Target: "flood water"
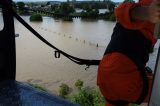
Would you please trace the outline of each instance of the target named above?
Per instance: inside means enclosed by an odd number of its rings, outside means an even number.
[[[86,66],[81,66],[74,63],[67,59],[66,57],[62,56],[58,59],[55,58],[54,55],[55,50],[54,50],[47,46],[38,39],[24,27],[15,19],[15,30],[20,36],[16,38],[17,62],[17,74],[16,78],[20,81],[30,81],[33,83],[37,83],[45,87],[54,92],[56,92],[58,88],[61,83],[67,83],[70,87],[74,89],[74,85],[75,81],[79,79],[84,81],[84,86],[96,87],[96,82],[97,66],[92,66],[87,70],[85,70]],[[88,20],[74,19],[73,22],[66,22],[59,20],[55,20],[49,17],[43,17],[43,22],[35,23],[29,23],[29,16],[23,16],[23,19],[26,21],[37,31],[45,38],[55,46],[60,49],[72,55],[80,58],[89,59],[101,59],[106,47],[109,42],[112,31],[115,24],[114,22],[109,22],[101,20]]]
[[[21,35],[16,38],[17,62],[17,68],[16,79],[19,81],[24,81],[24,82],[28,81],[32,83],[36,83],[41,85],[51,91],[55,93],[57,92],[60,84],[65,83],[69,85],[73,90],[75,81],[79,79],[84,81],[84,86],[96,87],[97,66],[92,66],[85,71],[86,66],[81,66],[74,63],[67,59],[66,57],[62,56],[58,59],[55,58],[54,55],[55,50],[49,47],[42,42],[38,39],[29,31],[15,19],[15,33]],[[59,20],[54,19],[50,17],[43,17],[43,22],[29,22],[29,16],[21,16],[27,22],[38,32],[46,39],[53,44],[53,45],[69,54],[80,58],[89,59],[101,59],[108,43],[109,43],[115,22],[110,22],[102,20],[88,20],[74,19],[73,22],[67,22]],[[154,69],[155,60],[155,56],[156,52],[152,56],[149,65]],[[0,21],[2,24],[2,17],[0,14]]]

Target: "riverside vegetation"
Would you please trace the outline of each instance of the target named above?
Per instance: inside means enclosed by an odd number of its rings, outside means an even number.
[[[18,12],[21,15],[31,15],[36,13],[32,11],[30,11],[30,8],[33,8],[39,6],[38,10],[39,9],[40,9],[44,11],[49,11],[49,12],[57,14],[62,15],[61,17],[57,17],[65,21],[72,21],[72,17],[81,17],[83,19],[103,19],[109,21],[114,21],[116,20],[114,14],[114,8],[116,7],[116,3],[115,3],[111,1],[106,1],[108,2],[90,2],[74,3],[72,6],[71,4],[67,2],[63,2],[58,5],[56,4],[51,5],[49,2],[44,5],[40,5],[35,3],[31,3],[17,2],[13,2],[13,6],[14,10]],[[105,13],[99,13],[99,9],[106,9],[109,10]],[[78,8],[78,9],[83,9],[81,10],[83,11],[79,12],[74,11]],[[44,12],[43,13],[39,13],[39,14],[48,16],[48,14]],[[48,7],[50,7],[48,6],[52,6],[47,10],[43,9]],[[27,5],[28,7],[25,6]]]
[[[30,21],[35,21],[39,22],[43,21],[42,16],[39,14],[32,14],[30,17]]]
[[[65,99],[69,100],[82,106],[105,106],[105,100],[104,98],[99,91],[93,88],[84,87],[83,84],[85,83],[81,80],[79,79],[74,83],[76,84],[74,84],[76,88],[78,91],[76,93],[72,94],[72,93],[69,86],[67,84],[63,83],[59,86],[59,93],[58,91],[59,96]],[[29,82],[28,82],[30,85],[41,91],[47,92],[49,91],[45,88],[41,86],[36,84],[32,84]],[[131,106],[137,106],[139,105],[133,104],[128,105]]]

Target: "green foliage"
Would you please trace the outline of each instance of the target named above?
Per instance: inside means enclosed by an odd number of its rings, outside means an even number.
[[[60,96],[64,98],[66,97],[67,94],[68,96],[69,92],[69,86],[66,84],[62,83],[59,87],[59,96]]]
[[[88,4],[84,4],[83,7],[83,11],[84,9],[87,13],[88,12],[92,11],[92,9],[90,5]]]
[[[25,3],[23,2],[17,2],[17,7],[20,9],[24,9],[25,5]]]
[[[105,9],[107,4],[109,3],[105,2],[101,2],[91,1],[86,2],[88,1],[84,2],[80,2],[75,4],[75,8],[85,9],[87,6],[87,4],[90,8],[95,9]]]
[[[97,9],[91,9],[93,10],[89,12],[89,15],[92,17],[97,17],[99,13],[99,10]]]
[[[67,16],[71,13],[75,12],[75,9],[67,3],[62,3],[58,9],[59,10],[59,14],[63,14]]]
[[[105,20],[110,21],[116,21],[116,17],[115,17],[114,13],[110,12],[112,13],[107,13],[105,17],[104,18]]]
[[[29,85],[30,85],[38,90],[46,92],[49,91],[47,89],[37,84],[33,84],[29,83]]]
[[[91,5],[89,4],[84,4],[83,7],[83,12],[82,10],[81,15],[84,19],[85,17],[88,18],[90,17],[91,18],[96,18],[99,14],[99,10],[97,9],[92,9]]]
[[[99,14],[99,10],[97,9],[91,9],[89,10],[83,11],[81,12],[81,16],[84,18],[97,18]]]
[[[29,10],[25,7],[25,3],[24,2],[20,2],[14,3],[13,1],[12,5],[14,10],[16,11],[21,15],[29,15]]]
[[[109,18],[110,21],[116,21],[116,18],[114,14],[111,14]]]
[[[114,11],[116,4],[114,2],[110,1],[109,0],[108,7],[109,11],[112,12]]]
[[[22,10],[18,10],[17,12],[21,15],[29,14],[28,11]]]
[[[88,17],[89,16],[87,12],[83,11],[81,13],[82,18],[83,17]]]
[[[78,79],[75,83],[75,85],[80,91],[83,86],[83,81],[82,81]]]
[[[31,14],[30,21],[43,21],[42,16],[39,14],[33,14],[32,16]]]
[[[80,90],[79,90],[78,94],[72,96],[71,99],[72,101],[81,105],[82,106],[104,106],[105,105],[105,101],[103,97],[102,97],[98,91],[91,89],[82,89]]]
[[[54,10],[58,9],[58,4],[53,4],[55,5],[51,5],[51,11],[56,11]]]

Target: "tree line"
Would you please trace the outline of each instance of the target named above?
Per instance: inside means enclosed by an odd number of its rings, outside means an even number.
[[[45,4],[37,4],[29,3],[25,4],[24,2],[15,2],[13,3],[13,7],[18,13],[23,15],[28,14],[29,14],[29,8],[33,8],[37,6],[39,6],[39,8],[44,9],[42,8],[49,9],[46,11],[49,11],[53,13],[60,14],[64,14],[62,15],[66,17],[73,16],[80,16],[84,18],[101,18],[111,20],[115,20],[114,13],[114,8],[116,7],[116,3],[111,1],[108,1],[104,3],[99,2],[95,2],[91,1],[93,2],[82,2],[74,3],[74,4],[72,3],[62,2],[59,4],[55,4],[51,5],[50,2],[48,2]],[[100,9],[105,9],[109,10],[105,13],[101,13],[100,15],[99,10]],[[75,11],[77,8],[83,10],[79,13],[78,13]],[[27,4],[27,8],[26,6]]]

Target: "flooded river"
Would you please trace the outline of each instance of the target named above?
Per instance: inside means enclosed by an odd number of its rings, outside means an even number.
[[[84,81],[84,86],[96,87],[97,66],[91,66],[89,69],[85,70],[86,66],[81,66],[74,63],[67,59],[66,57],[62,56],[58,59],[55,58],[54,55],[55,50],[54,50],[47,46],[42,42],[38,39],[15,19],[15,33],[21,35],[16,38],[17,62],[17,68],[16,79],[19,81],[24,81],[24,82],[28,81],[32,83],[36,83],[41,85],[45,87],[51,91],[57,93],[60,83],[65,83],[69,85],[73,90],[75,81],[79,79]],[[102,20],[88,20],[74,19],[73,22],[65,22],[60,20],[56,20],[50,17],[43,17],[43,22],[29,22],[29,16],[21,16],[26,21],[38,32],[46,39],[53,44],[53,45],[69,54],[80,58],[91,59],[101,59],[108,43],[109,43],[111,35],[115,22],[110,22]],[[154,69],[156,51],[153,55],[152,53],[151,62],[148,64]],[[0,14],[0,21],[2,24],[2,17]],[[3,24],[0,25],[3,26]]]
[[[38,39],[24,27],[15,19],[15,30],[20,36],[16,38],[17,62],[17,74],[16,78],[20,81],[30,81],[33,83],[37,83],[41,85],[54,92],[56,92],[58,88],[61,83],[66,83],[72,88],[74,88],[74,84],[77,79],[83,80],[85,86],[96,87],[96,82],[97,66],[92,66],[87,70],[85,70],[86,66],[80,66],[72,62],[62,55],[60,59],[56,59],[54,56],[54,50],[47,46]],[[26,21],[37,31],[45,38],[54,45],[60,49],[72,55],[80,58],[91,59],[101,59],[103,55],[105,49],[109,41],[112,30],[115,24],[114,22],[109,22],[101,20],[89,20],[85,21],[78,19],[74,19],[73,22],[66,22],[59,20],[55,20],[49,17],[43,17],[43,22],[37,23],[29,23],[29,16],[23,16],[23,19]]]

